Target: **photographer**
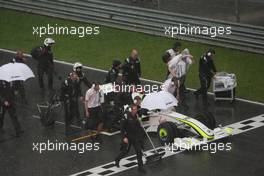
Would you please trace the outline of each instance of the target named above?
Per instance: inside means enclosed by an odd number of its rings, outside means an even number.
[[[61,99],[63,103],[64,107],[65,115],[65,122],[66,126],[65,129],[65,133],[67,136],[70,132],[70,126],[72,123],[74,117],[76,117],[78,123],[82,122],[81,121],[78,106],[79,97],[81,92],[79,84],[79,80],[80,82],[78,75],[74,72],[72,72],[66,80],[62,83],[61,90]]]
[[[51,90],[53,90],[53,82],[54,66],[54,62],[53,53],[51,49],[52,45],[56,42],[54,40],[50,38],[46,38],[44,41],[44,45],[34,48],[31,52],[32,57],[38,62],[37,69],[39,81],[39,85],[41,89],[44,89],[44,83],[43,78],[45,73],[47,74],[48,78],[48,88]]]

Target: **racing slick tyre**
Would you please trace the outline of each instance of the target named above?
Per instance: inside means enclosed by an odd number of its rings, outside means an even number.
[[[176,125],[172,122],[163,122],[165,123],[161,123],[158,127],[158,131],[157,129],[158,135],[158,136],[162,145],[169,144],[173,143],[174,142],[174,138],[181,135],[180,134],[180,133]]]
[[[195,119],[199,121],[209,128],[209,129],[213,130],[216,126],[216,122],[214,116],[213,117],[212,113],[208,112],[205,112],[201,114],[197,114],[195,117]]]
[[[210,129],[212,130],[216,128],[216,122],[215,118],[211,112],[205,112],[205,116],[207,116],[210,120]]]

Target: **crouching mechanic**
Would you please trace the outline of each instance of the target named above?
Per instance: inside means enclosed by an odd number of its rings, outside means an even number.
[[[74,72],[72,72],[66,80],[62,83],[61,90],[61,99],[63,103],[64,107],[65,115],[65,125],[66,123],[65,129],[65,133],[67,136],[70,132],[70,125],[71,125],[74,118],[75,116],[78,122],[82,121],[80,119],[78,105],[79,98],[81,90],[80,89],[79,83],[79,79],[78,75]]]
[[[121,132],[122,138],[120,152],[116,159],[115,158],[115,163],[117,167],[121,167],[119,165],[120,160],[130,151],[131,146],[133,146],[135,150],[137,157],[138,167],[138,171],[141,172],[145,173],[146,172],[144,168],[143,167],[143,162],[142,157],[143,153],[142,153],[144,141],[143,143],[143,139],[145,134],[138,118],[138,109],[137,105],[133,104],[131,107],[131,111],[126,112],[123,119],[121,121]]]

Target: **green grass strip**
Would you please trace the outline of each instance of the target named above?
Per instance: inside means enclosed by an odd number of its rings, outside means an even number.
[[[175,40],[164,37],[159,37],[140,33],[100,26],[100,34],[96,36],[87,36],[81,39],[77,36],[57,35],[50,36],[56,40],[56,44],[54,50],[55,57],[68,62],[74,62],[79,61],[88,66],[108,70],[113,59],[119,58],[123,60],[128,56],[132,48],[137,48],[142,62],[143,77],[159,81],[163,81],[166,71],[166,67],[161,60],[161,56],[167,49],[171,47]],[[199,88],[198,69],[198,59],[207,48],[214,48],[217,54],[214,60],[219,71],[225,71],[231,73],[235,73],[238,79],[237,97],[262,102],[264,102],[264,56],[260,54],[255,54],[227,48],[211,46],[193,42],[181,41],[184,49],[186,46],[194,56],[197,62],[191,68],[187,80],[187,86],[191,88]],[[62,26],[95,26],[86,23],[60,19],[37,15],[30,14],[11,10],[0,9],[0,47],[13,50],[20,49],[27,53],[34,47],[43,42],[44,38],[48,36],[39,37],[31,34],[33,31],[32,26],[48,26],[46,24]]]

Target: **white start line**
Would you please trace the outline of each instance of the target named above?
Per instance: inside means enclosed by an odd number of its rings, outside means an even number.
[[[73,176],[108,176],[123,172],[124,171],[137,167],[137,162],[136,155],[132,155],[122,159],[120,162],[120,166],[119,168],[115,166],[115,161],[99,166],[80,172],[70,175]],[[235,135],[247,132],[248,131],[264,126],[264,114],[257,116],[238,122],[225,126],[226,127],[232,128],[232,135]],[[165,150],[165,147],[158,147],[157,150],[158,152],[165,151],[165,155],[162,157],[165,158],[178,154],[186,150],[181,150],[175,151]],[[154,149],[143,152],[148,156],[152,155],[155,153]],[[220,138],[208,141],[206,142],[208,143],[217,140],[222,139]],[[147,161],[143,158],[144,162],[146,162]],[[193,144],[196,145],[198,144]]]

